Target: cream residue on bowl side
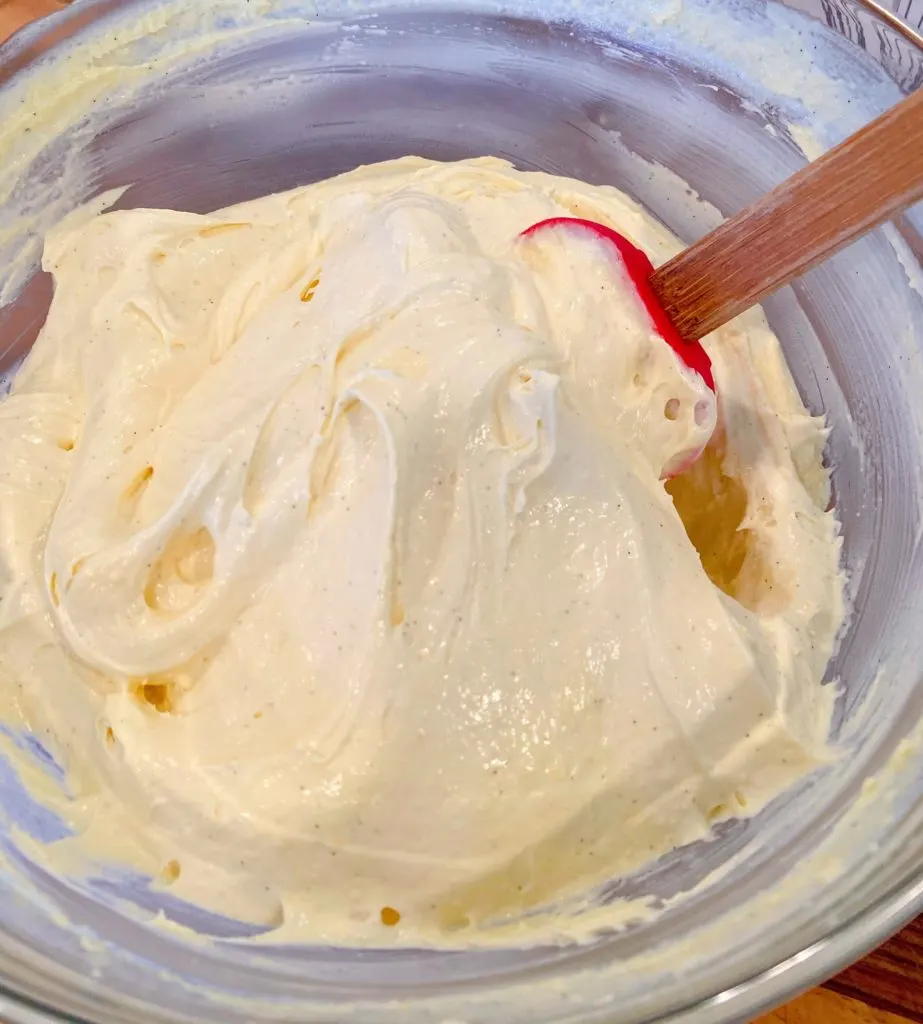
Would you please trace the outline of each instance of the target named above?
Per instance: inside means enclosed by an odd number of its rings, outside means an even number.
[[[149,5],[143,16],[108,14],[106,29],[84,39],[79,36],[6,87],[0,101],[0,198],[6,215],[0,227],[0,305],[11,302],[39,264],[43,236],[69,211],[92,196],[97,168],[85,154],[89,141],[102,132],[115,112],[130,108],[135,95],[153,96],[169,70],[282,30],[311,28],[330,35],[332,48],[349,45],[349,5],[341,0],[318,0],[308,3],[274,0],[218,0],[214,2],[166,2]],[[847,43],[833,38],[824,28],[772,4],[761,11],[729,10],[718,0],[656,0],[640,5],[630,0],[584,0],[577,4],[559,0],[457,0],[446,0],[445,7],[564,22],[577,18],[584,27],[610,33],[613,25],[622,25],[627,35],[693,66],[714,71],[781,113],[796,129],[814,133],[824,147],[838,141],[901,96],[896,85],[881,81],[849,57],[849,75],[844,73]],[[44,153],[48,139],[68,137],[66,167],[47,174]],[[390,0],[369,0],[355,10],[358,32],[361,20],[389,7]],[[248,89],[244,87],[224,99],[238,108],[249,101]],[[419,5],[408,0],[408,11]]]

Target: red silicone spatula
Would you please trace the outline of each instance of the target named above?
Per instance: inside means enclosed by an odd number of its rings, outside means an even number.
[[[632,282],[658,333],[690,368],[696,370],[711,389],[715,388],[710,359],[698,340],[684,340],[678,332],[652,286],[652,278],[655,273],[653,265],[645,253],[616,231],[597,222],[576,218],[561,217],[543,220],[522,231],[521,237],[531,237],[547,230],[562,230],[587,233],[611,245],[618,253]]]
[[[655,271],[647,256],[614,230],[595,222],[571,218],[555,218],[530,226],[522,235],[531,236],[547,230],[586,231],[616,248],[658,333],[714,391],[710,360],[697,340],[721,326],[923,196],[923,93],[921,89]]]

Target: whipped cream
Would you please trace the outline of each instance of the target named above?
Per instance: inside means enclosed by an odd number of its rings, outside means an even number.
[[[826,760],[833,688],[820,683],[843,617],[838,531],[823,465],[824,424],[804,411],[776,340],[757,310],[707,339],[721,402],[655,333],[618,260],[588,233],[551,231],[519,237],[534,222],[561,215],[592,219],[616,228],[659,263],[679,248],[666,231],[617,190],[515,170],[497,159],[440,164],[409,157],[209,215],[135,209],[72,219],[47,238],[44,265],[55,277],[55,298],[44,330],[0,410],[0,672],[19,691],[22,715],[66,766],[79,830],[99,856],[125,857],[177,896],[265,928],[326,941],[474,941],[485,926],[590,890],[706,834],[719,819],[748,814]],[[665,480],[711,439],[706,455],[686,474]]]

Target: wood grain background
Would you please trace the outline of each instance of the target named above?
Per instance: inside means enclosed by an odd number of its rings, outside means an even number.
[[[897,937],[859,963],[848,969],[822,989],[815,990],[760,1020],[759,1024],[909,1024],[923,1024],[923,916]]]

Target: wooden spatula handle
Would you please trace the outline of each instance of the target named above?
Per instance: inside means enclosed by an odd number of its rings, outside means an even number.
[[[684,340],[701,338],[923,196],[923,88],[798,173],[656,271],[651,279],[653,289]]]

